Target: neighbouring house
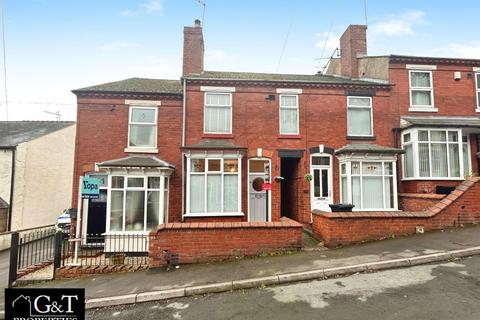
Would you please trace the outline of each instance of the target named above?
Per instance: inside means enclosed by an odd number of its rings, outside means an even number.
[[[195,249],[202,251],[204,243],[191,238],[197,235],[220,251],[229,237],[224,228],[256,226],[280,226],[293,220],[308,226],[318,216],[323,219],[333,203],[354,203],[352,220],[356,213],[398,214],[417,206],[416,211],[422,211],[446,197],[445,193],[471,175],[478,175],[478,135],[480,128],[478,112],[480,60],[424,58],[392,56],[382,57],[366,57],[366,26],[350,26],[341,39],[341,58],[332,60],[326,74],[309,75],[211,71],[203,69],[204,44],[201,24],[197,19],[194,26],[184,28],[183,75],[180,80],[134,78],[73,90],[77,97],[77,135],[72,206],[77,207],[78,177],[87,175],[102,178],[100,199],[83,199],[81,234],[98,233],[107,234],[151,233],[150,251],[177,253],[188,251],[180,260],[192,262]],[[328,243],[348,243],[348,239],[335,242],[329,237],[336,229],[327,222],[322,225],[331,233],[318,232]],[[219,233],[204,235],[198,230],[208,228]],[[371,235],[366,224],[359,232]],[[272,249],[261,239],[262,247]],[[228,246],[247,245],[228,242]],[[255,247],[256,239],[247,239]]]
[[[75,133],[75,122],[63,121],[1,121],[0,126],[0,200],[0,218],[6,217],[5,230],[11,231],[42,226],[55,223],[57,218],[63,211],[71,206]],[[7,213],[3,212],[7,207]]]

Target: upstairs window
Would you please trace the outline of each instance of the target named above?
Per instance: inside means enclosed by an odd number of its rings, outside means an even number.
[[[347,100],[348,107],[347,134],[350,136],[373,136],[372,119],[372,97],[348,97]]]
[[[295,135],[299,135],[299,123],[298,100],[298,95],[280,95],[280,134]]]
[[[476,78],[476,93],[477,105],[477,109],[480,110],[480,73],[477,73],[475,74]]]
[[[129,128],[128,147],[149,148],[156,148],[157,124],[157,107],[145,107],[131,106],[129,110]]]
[[[216,93],[206,92],[205,95],[204,124],[204,133],[223,134],[228,134],[232,133],[232,97],[231,93]]]
[[[412,108],[417,108],[434,107],[433,98],[433,90],[432,71],[417,71],[409,70],[410,84],[410,104]]]

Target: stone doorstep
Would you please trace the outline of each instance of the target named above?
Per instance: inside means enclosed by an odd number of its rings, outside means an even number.
[[[249,289],[264,286],[312,280],[322,280],[350,275],[358,273],[369,272],[406,267],[443,261],[475,255],[480,255],[480,246],[464,249],[447,251],[438,253],[406,258],[387,260],[354,265],[313,270],[283,274],[272,276],[240,280],[196,286],[177,288],[148,292],[118,296],[88,299],[86,301],[86,309],[93,309],[97,308],[162,300],[212,293],[228,292],[232,290]]]

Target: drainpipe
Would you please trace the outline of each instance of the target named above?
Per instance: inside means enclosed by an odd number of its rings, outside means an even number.
[[[12,151],[11,164],[11,173],[10,190],[9,205],[9,209],[7,227],[7,231],[11,231],[12,215],[13,209],[12,211],[13,205],[13,195],[14,191],[15,171],[16,151],[16,147],[10,147],[12,148],[8,148]]]
[[[187,79],[183,78],[183,95],[182,116],[182,147],[186,146],[185,145],[186,125],[186,80]],[[181,175],[182,181],[182,188],[181,192],[182,202],[182,222],[184,221],[185,205],[185,157],[182,152],[181,157],[182,155],[182,161],[181,166],[182,171]]]

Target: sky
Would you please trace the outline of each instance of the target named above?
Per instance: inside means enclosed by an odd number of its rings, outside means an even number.
[[[183,26],[191,26],[196,18],[202,18],[203,6],[196,0],[4,0],[4,9],[6,78],[3,72],[4,60],[0,52],[0,120],[57,120],[53,113],[60,112],[61,120],[76,120],[76,99],[71,90],[102,83],[136,77],[167,79],[179,79],[181,73]],[[206,9],[203,22],[205,45],[205,70],[219,70],[313,74],[321,70],[337,46],[339,37],[349,24],[365,24],[365,0],[203,0]],[[372,55],[395,54],[480,58],[480,39],[478,13],[480,9],[480,1],[406,0],[401,1],[367,0],[368,53]],[[7,83],[8,113],[5,102],[5,78]]]

